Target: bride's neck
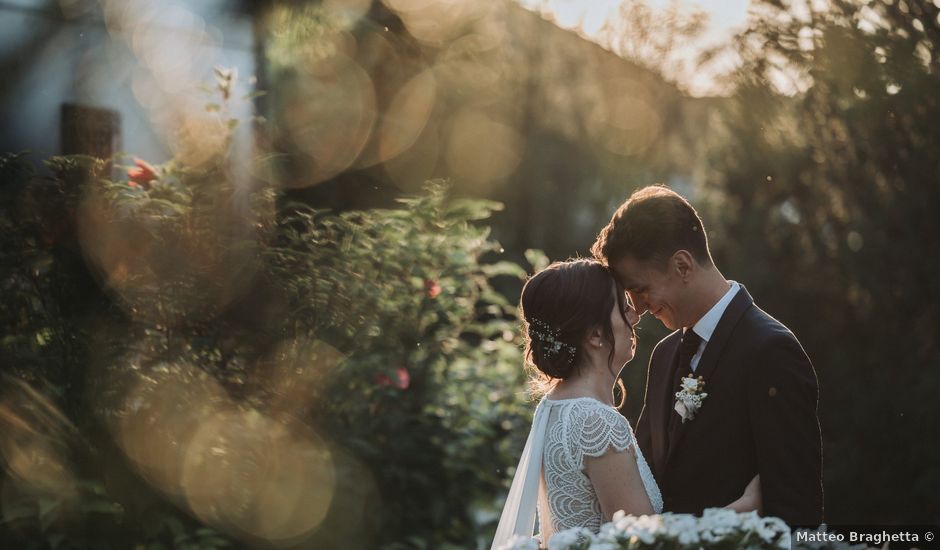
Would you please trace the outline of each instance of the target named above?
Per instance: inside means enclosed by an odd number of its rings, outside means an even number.
[[[579,370],[580,374],[564,380],[558,383],[551,393],[552,398],[563,399],[582,397],[590,397],[607,404],[613,405],[613,388],[617,379],[605,369],[601,369],[596,366],[584,365]]]

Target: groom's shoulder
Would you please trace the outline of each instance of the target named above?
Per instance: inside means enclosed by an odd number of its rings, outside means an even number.
[[[794,333],[782,322],[755,304],[745,312],[740,324],[749,339],[766,342],[771,341],[789,340],[798,341]]]
[[[815,377],[811,359],[797,337],[785,324],[755,305],[746,312],[740,325],[745,329],[738,335],[737,348],[746,356],[763,358],[752,363],[762,367],[750,371],[767,373],[780,371],[781,365],[793,372],[799,372],[803,376],[811,375]],[[771,356],[776,360],[770,360]]]

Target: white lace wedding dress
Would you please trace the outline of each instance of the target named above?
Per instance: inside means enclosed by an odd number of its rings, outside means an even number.
[[[661,514],[663,505],[661,493],[649,467],[640,451],[629,423],[616,409],[595,399],[586,397],[560,400],[543,399],[537,407],[528,439],[513,480],[512,486],[501,516],[492,548],[496,549],[505,544],[514,536],[533,536],[537,502],[542,546],[556,531],[575,527],[586,527],[596,532],[604,521],[598,499],[590,480],[584,472],[584,456],[602,456],[610,449],[618,451],[630,450],[636,458],[638,469],[653,511]]]
[[[629,422],[615,409],[592,398],[576,398],[556,401],[548,400],[550,406],[548,424],[543,453],[543,483],[540,484],[538,513],[542,542],[546,542],[557,531],[582,526],[597,533],[603,521],[600,504],[591,481],[584,472],[584,457],[600,457],[610,449],[620,452],[629,450],[635,455],[639,472],[654,513],[661,513],[663,504],[660,491],[651,471],[638,447]]]

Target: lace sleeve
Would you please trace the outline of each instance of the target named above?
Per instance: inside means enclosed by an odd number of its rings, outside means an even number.
[[[572,455],[580,470],[584,470],[584,456],[596,457],[603,456],[611,447],[617,452],[628,450],[633,454],[635,443],[633,433],[627,420],[614,409],[597,404],[584,410],[575,423],[580,425],[574,427],[575,443]]]

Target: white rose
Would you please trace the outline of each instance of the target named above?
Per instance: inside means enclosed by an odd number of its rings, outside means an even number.
[[[790,530],[784,521],[776,517],[766,517],[761,519],[761,527],[758,531],[760,535],[765,541],[770,542],[772,541],[781,535],[788,535],[783,537],[786,541],[789,548],[789,538]]]
[[[655,541],[655,535],[651,532],[644,530],[639,530],[633,529],[626,534],[632,539],[636,539],[640,541],[645,544],[653,544]]]
[[[723,538],[709,529],[704,529],[700,534],[701,541],[707,544],[717,542]]]
[[[680,544],[684,546],[688,546],[697,545],[699,542],[699,536],[698,531],[692,530],[690,531],[682,531],[678,533],[678,540]]]
[[[725,527],[737,525],[737,513],[730,509],[718,508],[708,508],[703,513],[703,520],[709,521],[711,525],[718,527]]]
[[[694,390],[698,388],[698,380],[693,378],[682,378],[682,387],[687,390]]]
[[[548,541],[548,550],[564,550],[577,544],[579,540],[579,533],[573,529],[556,532]]]
[[[684,532],[695,532],[698,528],[697,518],[693,516],[683,514],[670,516],[668,522],[668,530],[671,534],[678,535]]]
[[[663,516],[659,515],[643,515],[636,518],[634,525],[635,528],[649,531],[654,533],[660,530],[663,525]]]

